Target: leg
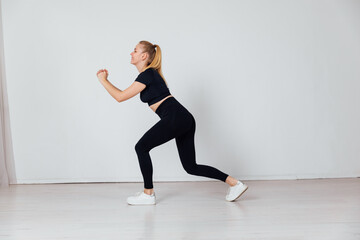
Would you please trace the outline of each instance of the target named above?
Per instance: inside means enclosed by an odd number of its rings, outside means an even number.
[[[170,126],[167,118],[163,118],[158,122],[150,129],[145,133],[135,146],[135,149],[137,154],[140,167],[143,177],[144,183],[145,193],[151,193],[153,188],[153,184],[152,179],[153,171],[151,159],[149,153],[151,149],[164,143],[174,138],[175,136]]]
[[[229,175],[226,179],[226,183],[230,185],[231,186],[235,186],[237,184],[238,180],[230,176]]]
[[[228,175],[211,166],[197,164],[196,159],[194,139],[196,124],[194,118],[192,128],[184,134],[180,136],[176,137],[176,142],[181,162],[186,172],[190,174],[195,175],[207,177],[217,179],[226,182]]]

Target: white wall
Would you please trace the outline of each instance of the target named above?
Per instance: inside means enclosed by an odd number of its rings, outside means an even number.
[[[130,53],[140,40],[147,40],[160,45],[163,51],[163,71],[172,93],[197,119],[196,139],[197,163],[210,165],[241,179],[281,179],[337,177],[360,177],[360,94],[360,2],[347,0],[291,1],[237,1],[191,1],[126,1],[106,0],[92,1],[2,0],[6,71],[8,84],[11,127],[18,183],[71,182],[143,181],[134,147],[141,136],[160,119],[148,106],[140,101],[139,95],[123,103],[116,102],[97,80],[96,73],[101,67],[109,70],[109,80],[122,90],[130,86],[138,74],[137,70],[130,62]],[[183,180],[207,181],[212,179],[189,175],[182,169],[174,139],[150,151],[154,168],[154,181]]]

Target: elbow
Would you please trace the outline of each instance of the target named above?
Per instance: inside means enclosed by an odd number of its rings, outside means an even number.
[[[131,98],[131,97],[128,96],[130,95],[123,94],[122,92],[117,96],[116,101],[117,99],[117,102],[121,103],[119,102],[123,102]]]
[[[120,94],[115,98],[118,103],[119,101],[119,103],[124,101],[121,95],[123,94]]]
[[[121,103],[119,102],[123,102],[128,99],[120,98],[119,98],[115,100],[117,100],[117,102]]]

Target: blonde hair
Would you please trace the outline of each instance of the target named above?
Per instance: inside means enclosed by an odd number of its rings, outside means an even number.
[[[162,59],[161,54],[161,50],[160,48],[157,44],[153,44],[147,41],[143,40],[138,43],[142,45],[143,53],[148,53],[149,57],[149,62],[148,62],[146,67],[142,70],[144,71],[149,68],[154,68],[160,75],[164,80],[166,84],[167,85],[168,85],[162,73],[161,62]]]

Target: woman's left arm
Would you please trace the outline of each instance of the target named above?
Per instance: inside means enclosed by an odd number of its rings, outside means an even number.
[[[114,99],[119,102],[121,102],[129,99],[133,97],[142,91],[146,86],[147,85],[138,82],[134,82],[130,87],[123,91],[117,88],[107,80],[108,73],[106,69],[104,70],[100,70],[97,72],[97,76],[100,82]]]

